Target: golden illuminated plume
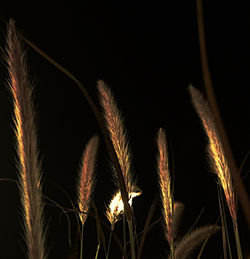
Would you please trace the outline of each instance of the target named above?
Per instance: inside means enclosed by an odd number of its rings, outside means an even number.
[[[32,85],[28,77],[24,52],[16,32],[14,22],[10,19],[7,32],[7,50],[6,59],[8,67],[9,77],[8,83],[13,97],[14,110],[15,130],[17,141],[16,148],[18,157],[19,185],[21,196],[22,206],[24,218],[25,238],[27,246],[28,258],[31,259],[41,259],[45,258],[44,244],[45,245],[43,217],[42,187],[41,184],[41,166],[39,160],[39,154],[37,144],[37,140],[34,109],[32,99]]]
[[[120,165],[124,179],[124,180],[128,194],[133,191],[134,187],[132,180],[131,163],[131,158],[128,146],[128,143],[125,131],[124,126],[123,120],[118,109],[111,90],[107,87],[103,81],[98,81],[98,88],[100,95],[100,101],[104,111],[104,116],[106,123],[107,128]],[[115,174],[114,175],[116,178]]]
[[[108,207],[107,208],[106,215],[112,227],[119,219],[119,217],[124,211],[124,206],[121,195],[120,191],[118,191],[113,197]],[[128,202],[131,207],[132,205],[133,198],[134,198],[142,194],[140,193],[142,192],[137,191],[139,192],[133,192],[128,195]]]
[[[166,236],[170,246],[171,246],[172,248],[174,239],[173,228],[173,199],[171,189],[171,183],[169,167],[167,148],[166,138],[165,133],[163,129],[159,129],[157,140],[158,152],[158,168],[159,182],[161,193],[162,205],[163,209],[162,210],[164,218],[164,222],[166,226]]]
[[[81,168],[79,173],[78,186],[77,192],[78,194],[78,198],[79,216],[81,220],[82,224],[84,224],[87,218],[87,214],[88,212],[92,194],[94,182],[94,178],[93,174],[95,165],[95,161],[97,152],[98,144],[98,137],[94,135],[89,141],[83,154]]]
[[[220,140],[219,136],[217,132],[213,118],[207,103],[200,92],[192,86],[189,86],[189,90],[191,95],[193,104],[202,122],[205,131],[208,137],[209,144],[208,145],[208,151],[212,167],[216,173],[219,179],[223,189],[232,219],[235,220],[237,216],[236,213],[235,196],[232,183],[232,177],[224,153]]]

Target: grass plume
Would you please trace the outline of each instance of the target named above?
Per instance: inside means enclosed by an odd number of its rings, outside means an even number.
[[[29,80],[28,75],[24,51],[22,47],[15,28],[14,21],[10,20],[7,31],[7,48],[6,59],[8,67],[9,77],[8,83],[13,97],[14,110],[15,132],[17,140],[16,147],[18,158],[19,183],[24,221],[25,235],[28,257],[30,259],[45,259],[45,240],[44,235],[43,212],[42,190],[41,179],[41,166],[39,160],[39,154],[37,144],[37,139],[34,106],[32,100],[32,92],[33,86]]]
[[[127,138],[123,121],[122,117],[119,111],[112,93],[111,91],[103,81],[99,80],[98,83],[98,88],[100,96],[100,101],[104,111],[104,116],[109,134],[114,148],[119,161],[127,191],[128,195],[132,191],[134,186],[132,177],[131,162],[131,156],[129,150]]]
[[[81,238],[80,255],[80,259],[84,258],[83,257],[83,231],[85,222],[87,218],[93,189],[94,183],[94,175],[93,177],[96,156],[97,152],[98,144],[98,137],[94,135],[89,141],[86,146],[86,148],[83,154],[81,165],[78,178],[78,182],[77,189],[78,199],[79,217],[81,221]]]
[[[78,199],[79,217],[83,226],[87,218],[87,214],[88,212],[91,199],[92,192],[93,192],[94,179],[93,172],[94,174],[95,161],[97,152],[98,144],[98,137],[94,135],[89,141],[86,146],[85,150],[83,154],[81,166],[79,173],[77,193],[78,195]]]
[[[214,171],[217,175],[219,179],[225,195],[227,203],[229,209],[233,224],[236,243],[238,255],[238,258],[243,258],[241,248],[239,236],[238,231],[237,217],[236,206],[236,200],[232,181],[232,177],[223,149],[213,118],[207,103],[200,92],[191,85],[189,88],[193,104],[201,120],[209,141],[208,147],[208,151],[212,167]]]
[[[100,100],[102,107],[104,111],[104,117],[106,122],[106,126],[108,130],[110,138],[120,165],[121,170],[124,181],[128,199],[128,203],[130,198],[129,196],[133,193],[136,188],[132,178],[131,161],[131,157],[128,146],[128,143],[124,127],[124,123],[117,106],[111,90],[107,87],[103,81],[99,80],[97,84],[100,96]],[[132,218],[128,218],[128,212],[126,212],[129,231],[131,249],[132,259],[135,259],[134,234],[133,231]],[[122,191],[122,189],[119,190]]]
[[[217,132],[213,118],[207,103],[201,93],[196,89],[192,86],[189,86],[189,89],[191,96],[193,104],[202,122],[205,131],[208,137],[209,144],[208,145],[208,151],[212,167],[214,171],[217,175],[223,188],[227,203],[232,219],[235,220],[237,216],[236,213],[235,194],[234,193],[231,174],[224,153],[220,140],[219,136]]]
[[[164,130],[160,128],[158,132],[157,142],[158,150],[158,172],[160,189],[161,193],[162,205],[163,208],[162,211],[164,218],[164,222],[166,226],[166,236],[169,244],[172,252],[174,247],[173,241],[174,243],[173,224],[173,199],[171,189],[171,181],[169,167],[168,156],[166,138]]]
[[[213,234],[217,232],[219,229],[219,227],[215,225],[207,225],[209,226],[204,226],[192,231],[192,232],[185,235],[180,242],[176,245],[175,252],[175,259],[182,259],[189,258],[190,254],[209,237]],[[171,257],[168,258],[171,259]]]

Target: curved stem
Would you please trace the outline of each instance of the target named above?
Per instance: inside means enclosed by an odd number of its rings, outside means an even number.
[[[98,244],[96,252],[95,259],[97,259],[99,254],[100,244]]]
[[[223,148],[224,148],[225,155],[228,161],[229,167],[232,174],[234,188],[237,195],[239,199],[241,205],[249,228],[250,228],[250,204],[246,190],[243,184],[238,171],[233,155],[229,141],[222,121],[216,100],[213,87],[212,81],[207,59],[206,47],[204,27],[203,11],[202,4],[202,0],[196,0],[197,10],[197,14],[198,30],[200,47],[201,61],[204,83],[205,87],[210,108],[214,118],[215,124],[219,134]]]

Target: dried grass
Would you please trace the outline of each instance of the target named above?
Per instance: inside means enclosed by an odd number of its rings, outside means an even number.
[[[19,185],[21,196],[25,233],[25,238],[27,247],[28,259],[43,259],[46,257],[45,248],[45,233],[43,219],[43,209],[44,205],[42,199],[41,166],[39,159],[39,154],[37,145],[37,141],[34,106],[32,99],[32,92],[33,86],[28,77],[27,69],[26,65],[25,54],[19,39],[15,28],[14,21],[10,20],[7,32],[7,50],[6,59],[8,67],[9,77],[9,85],[13,98],[14,110],[15,132],[17,141],[16,143],[16,147],[18,158]]]

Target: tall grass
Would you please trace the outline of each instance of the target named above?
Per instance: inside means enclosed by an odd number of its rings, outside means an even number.
[[[76,207],[76,212],[80,220],[82,231],[80,249],[76,256],[81,259],[88,253],[88,247],[84,245],[85,236],[83,232],[87,217],[95,217],[98,239],[98,244],[95,258],[101,258],[99,251],[103,248],[105,258],[110,258],[111,239],[114,235],[115,241],[120,244],[119,238],[115,234],[115,225],[125,212],[129,231],[129,239],[124,234],[124,247],[121,251],[121,258],[130,258],[135,259],[137,247],[141,257],[141,248],[138,244],[139,237],[133,224],[133,216],[132,203],[134,198],[142,194],[135,182],[132,167],[131,154],[125,129],[124,121],[118,108],[113,94],[109,87],[102,81],[98,81],[97,86],[99,93],[99,99],[104,113],[100,113],[96,105],[83,87],[75,77],[64,69],[60,69],[74,80],[82,90],[93,109],[104,135],[105,140],[111,154],[113,165],[113,175],[116,182],[116,190],[104,213],[107,217],[102,219],[94,204],[95,213],[91,215],[90,210],[94,185],[94,171],[98,142],[97,136],[90,139],[83,154],[76,187],[77,192]],[[28,77],[24,52],[12,20],[8,26],[6,59],[9,73],[9,87],[11,91],[14,107],[14,115],[18,164],[19,182],[22,205],[24,228],[24,234],[27,247],[27,259],[42,259],[48,257],[47,253],[45,224],[43,218],[44,204],[42,198],[42,184],[41,165],[37,143],[34,105],[32,99],[32,85]],[[170,250],[168,258],[175,259],[183,259],[192,257],[195,251],[200,247],[199,259],[209,238],[221,228],[215,224],[198,227],[178,238],[179,223],[182,217],[183,205],[174,201],[169,166],[166,136],[164,130],[160,129],[157,136],[157,144],[158,152],[157,167],[161,200],[163,228]],[[243,258],[237,224],[236,198],[231,171],[212,114],[206,101],[198,90],[191,86],[189,88],[194,106],[201,120],[208,138],[208,151],[212,168],[217,175],[223,190],[233,223],[237,252],[237,258]],[[109,241],[107,245],[103,234],[109,234]],[[127,242],[130,246],[130,251],[126,251]],[[57,67],[62,68],[57,63],[51,60]],[[106,219],[110,224],[105,224]],[[151,225],[147,221],[147,226]],[[45,55],[39,50],[40,54]]]
[[[169,166],[166,140],[165,133],[161,128],[158,133],[157,141],[158,151],[159,152],[158,157],[158,168],[159,182],[161,194],[164,219],[164,221],[166,228],[166,235],[171,251],[172,258],[174,258],[174,244],[173,221],[173,197],[171,189],[171,183]]]
[[[88,214],[89,209],[94,186],[94,174],[93,176],[98,143],[98,137],[94,135],[89,141],[83,154],[81,166],[79,173],[77,188],[78,200],[79,216],[81,223],[82,228],[81,226],[82,231],[81,236],[81,243],[80,258],[82,259],[83,257],[83,233],[84,225],[86,221]]]
[[[7,34],[6,63],[7,61],[9,75],[8,82],[12,96],[14,109],[14,116],[16,140],[16,147],[18,159],[19,187],[21,196],[24,226],[24,234],[26,242],[28,258],[33,259],[42,259],[46,258],[45,243],[45,235],[43,215],[43,210],[44,204],[42,198],[41,163],[39,159],[39,153],[37,145],[37,138],[34,106],[32,98],[32,92],[33,86],[30,80],[29,80],[24,52],[19,38],[15,29],[14,21],[10,20],[8,27]]]
[[[233,223],[238,255],[239,258],[243,258],[242,255],[241,248],[238,231],[237,217],[236,208],[235,194],[232,182],[232,177],[224,151],[218,134],[216,128],[212,115],[210,111],[207,103],[199,91],[192,86],[190,86],[189,89],[192,99],[195,108],[202,122],[205,131],[208,137],[208,150],[209,156],[211,163],[212,168],[217,175],[224,191],[227,203]]]

